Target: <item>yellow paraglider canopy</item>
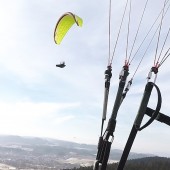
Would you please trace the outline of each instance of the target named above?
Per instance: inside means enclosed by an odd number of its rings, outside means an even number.
[[[68,12],[61,16],[56,25],[54,33],[54,40],[56,44],[60,44],[62,40],[68,31],[72,26],[75,22],[77,25],[78,26],[82,26],[83,22],[83,20],[78,16],[70,12]]]

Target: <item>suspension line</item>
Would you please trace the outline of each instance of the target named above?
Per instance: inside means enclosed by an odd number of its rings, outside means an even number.
[[[111,7],[112,5],[111,0],[110,0],[109,5],[109,52],[108,65],[110,65],[111,49],[110,51],[111,37],[111,11],[112,11]]]
[[[138,26],[137,33],[136,31],[135,39],[134,39],[132,47],[129,55],[128,62],[129,62],[131,57],[134,46],[138,35],[141,24],[146,10],[147,5],[149,0],[147,0],[145,4],[145,6],[141,17],[140,22]]]
[[[110,62],[110,64],[112,64],[115,53],[117,45],[119,38],[121,30],[123,23],[126,11],[128,3],[129,0],[127,0],[126,3],[123,14],[121,21],[121,22],[117,36],[116,42],[114,47],[112,56]]]
[[[161,31],[162,29],[162,25],[164,16],[164,12],[166,4],[166,0],[164,2],[164,4],[162,14],[161,22],[160,25],[158,37],[156,49],[155,57],[154,62],[154,67],[156,65],[156,61],[158,50],[160,38]]]
[[[134,59],[142,46],[148,36],[152,30],[156,23],[162,13],[163,9],[162,9],[159,14],[150,28],[143,40],[136,51],[131,60],[130,63],[131,64]],[[164,18],[167,13],[170,7],[170,3],[167,8],[165,13],[164,14]],[[160,25],[158,25],[156,32],[158,31]],[[166,2],[166,6],[167,4],[169,1],[169,0]]]
[[[165,54],[158,66],[159,67],[165,62],[170,55],[170,52],[168,55],[168,53],[170,49],[169,47]]]
[[[169,36],[170,28],[169,29],[166,36],[165,40],[163,45],[159,56],[157,61],[156,66],[159,64],[159,61],[163,50],[167,40],[168,36]]]
[[[149,43],[140,61],[132,77],[132,79],[133,79],[137,72],[146,54],[154,38],[156,34],[158,29],[157,29],[152,37],[152,38]],[[130,63],[131,65],[131,62]]]
[[[128,64],[127,58],[128,54],[129,38],[130,31],[130,27],[131,15],[131,4],[132,0],[130,0],[130,6],[129,13],[128,26],[127,38],[126,51],[125,64],[125,65]]]

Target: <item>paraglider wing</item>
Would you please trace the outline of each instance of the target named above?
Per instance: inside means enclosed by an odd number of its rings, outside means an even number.
[[[70,12],[68,12],[61,16],[56,25],[54,33],[54,40],[56,44],[60,44],[62,40],[68,31],[72,26],[75,22],[77,25],[78,26],[82,26],[83,22],[83,20],[78,16]]]

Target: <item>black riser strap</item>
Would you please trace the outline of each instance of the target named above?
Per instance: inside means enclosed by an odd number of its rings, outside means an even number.
[[[138,128],[139,131],[140,129],[140,131],[147,127],[148,126],[155,120],[159,113],[161,108],[162,102],[162,98],[161,93],[157,85],[153,83],[152,84],[155,88],[157,92],[158,98],[157,104],[156,108],[151,117],[142,127]],[[147,108],[146,106],[145,111],[143,114],[145,114]]]
[[[103,137],[100,137],[99,139],[98,146],[98,150],[96,158],[96,160],[99,160],[101,156],[102,149],[103,143]]]
[[[142,100],[139,108],[138,113],[137,115],[134,123],[137,127],[138,128],[140,127],[145,113],[149,100],[153,87],[152,83],[150,82],[146,84]]]
[[[102,162],[101,169],[99,170],[106,170],[107,164],[109,158],[111,146],[111,142],[107,142],[104,155]]]
[[[101,164],[102,163],[105,156],[105,152],[107,147],[107,145],[109,142],[104,140],[102,146],[101,151],[99,156],[100,156],[98,160]]]
[[[170,117],[164,114],[159,112],[158,117],[157,115],[156,120],[162,123],[164,123],[170,126]],[[154,112],[154,110],[150,108],[147,107],[145,114],[151,117],[152,117],[152,115]]]
[[[158,114],[161,107],[161,96],[160,92],[158,88],[154,83],[150,82],[148,82],[145,88],[144,94],[139,108],[138,113],[137,115],[131,131],[128,139],[126,144],[122,155],[118,166],[117,170],[123,170],[129,154],[134,141],[138,131],[148,126],[153,120],[154,117],[155,119],[155,114],[151,117],[151,118],[145,125],[140,128],[144,115],[147,109],[147,107],[150,97],[153,87],[155,87],[157,91],[158,95],[158,101],[156,109],[157,111],[153,112],[155,113]]]
[[[123,170],[124,167],[126,162],[132,146],[135,139],[136,135],[138,131],[139,130],[137,130],[135,125],[133,125],[133,126],[128,139],[124,149],[119,163],[118,166],[117,170]]]

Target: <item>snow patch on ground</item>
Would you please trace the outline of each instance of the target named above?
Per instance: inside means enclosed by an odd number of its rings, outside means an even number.
[[[16,168],[11,166],[5,165],[7,164],[1,164],[0,162],[0,170],[16,170]]]
[[[75,164],[79,164],[81,166],[92,166],[94,162],[94,160],[88,159],[72,158],[68,158],[70,159],[66,159],[65,162],[66,163]]]

